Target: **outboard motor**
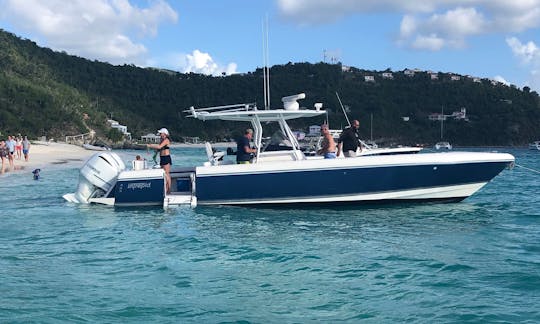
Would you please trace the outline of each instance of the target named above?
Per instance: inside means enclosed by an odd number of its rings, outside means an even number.
[[[114,187],[117,178],[121,171],[125,170],[125,165],[117,154],[110,152],[101,152],[90,157],[80,170],[78,187],[76,192],[71,194],[67,194],[63,196],[67,201],[77,203],[89,203],[89,199],[101,197]]]

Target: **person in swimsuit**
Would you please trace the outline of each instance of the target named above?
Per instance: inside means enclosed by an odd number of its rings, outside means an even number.
[[[15,149],[17,159],[20,160],[22,157],[22,150],[23,148],[22,139],[20,135],[16,138],[16,142]]]
[[[157,132],[161,139],[160,144],[147,144],[148,148],[156,149],[160,154],[160,166],[165,170],[165,175],[166,193],[170,193],[171,187],[171,183],[170,170],[172,163],[172,159],[171,159],[169,146],[170,144],[169,133],[166,128],[162,128]]]
[[[4,139],[1,139],[0,142],[0,150],[1,168],[1,173],[4,173],[5,171],[6,162],[5,162],[9,155],[9,150]]]
[[[321,133],[323,137],[321,144],[321,150],[320,148],[316,153],[320,155],[324,155],[325,160],[326,159],[332,159],[336,158],[336,151],[335,153],[336,147],[335,142],[331,134],[330,135],[329,129],[327,124],[323,124],[322,126],[321,124]]]

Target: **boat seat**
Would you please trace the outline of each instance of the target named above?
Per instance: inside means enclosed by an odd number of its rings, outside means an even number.
[[[205,142],[205,146],[208,159],[211,165],[216,165],[220,164],[220,160],[221,162],[226,153],[225,152],[217,151],[213,148],[209,142]]]
[[[132,163],[132,169],[135,170],[142,170],[147,168],[147,161],[145,160],[133,160]]]

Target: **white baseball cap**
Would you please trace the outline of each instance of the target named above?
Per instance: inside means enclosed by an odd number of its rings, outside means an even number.
[[[166,128],[162,128],[158,130],[157,133],[158,135],[162,133],[168,136],[169,136],[169,132]]]

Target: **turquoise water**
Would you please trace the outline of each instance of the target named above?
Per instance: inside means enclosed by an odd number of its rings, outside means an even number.
[[[130,322],[163,323],[193,322],[202,323],[231,322],[272,323],[339,322],[437,322],[540,322],[540,174],[519,167],[504,171],[477,194],[461,203],[306,209],[256,209],[233,207],[161,209],[157,208],[117,209],[100,206],[82,206],[64,203],[61,195],[75,190],[79,170],[69,164],[42,169],[42,180],[34,181],[30,172],[3,175],[0,180],[0,323],[46,323],[71,322],[125,323]],[[514,154],[518,164],[540,171],[540,151],[498,149]],[[203,149],[175,149],[173,158],[176,165],[203,162],[205,154]],[[121,152],[126,161],[136,152]]]

